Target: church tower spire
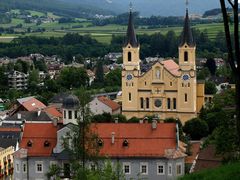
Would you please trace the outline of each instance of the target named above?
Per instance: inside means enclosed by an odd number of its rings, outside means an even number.
[[[127,34],[126,40],[124,44],[124,46],[127,46],[129,44],[133,47],[138,47],[139,45],[137,41],[136,35],[135,32],[133,18],[132,7],[132,3],[130,3],[130,10],[128,23]]]
[[[190,22],[188,13],[188,9],[186,9],[186,14],[184,24],[183,31],[181,37],[181,41],[179,46],[184,46],[182,45],[186,44],[190,47],[194,47],[195,46],[195,42],[193,37],[190,25]]]

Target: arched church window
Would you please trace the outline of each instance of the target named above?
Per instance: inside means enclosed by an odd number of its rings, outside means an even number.
[[[187,62],[188,60],[188,52],[186,50],[184,53],[184,61]]]
[[[173,109],[176,109],[177,104],[176,99],[177,98],[173,98]]]
[[[132,99],[132,95],[133,94],[129,93],[129,101],[133,100]]]
[[[144,107],[144,100],[141,96],[140,101],[140,106],[142,110]]]
[[[149,98],[146,98],[146,108],[149,109]]]
[[[171,109],[171,102],[170,98],[167,98],[167,109]]]
[[[131,62],[132,60],[132,53],[130,52],[128,52],[128,61]]]
[[[161,74],[160,69],[156,69],[156,79],[160,79]]]
[[[186,93],[185,95],[185,102],[189,101],[188,100],[188,97]]]
[[[72,119],[72,111],[68,111],[68,119]]]

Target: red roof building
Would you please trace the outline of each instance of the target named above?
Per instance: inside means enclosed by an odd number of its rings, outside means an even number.
[[[176,129],[176,125],[173,123],[157,123],[155,128],[152,127],[152,124],[146,123],[141,124],[131,123],[100,123],[92,125],[93,132],[96,132],[103,143],[103,145],[100,149],[100,155],[110,157],[162,157],[169,156],[169,150],[177,150]],[[183,153],[178,154],[182,157]],[[175,151],[171,152],[175,154]]]
[[[120,112],[120,105],[114,101],[108,98],[103,96],[98,96],[100,97],[96,97],[89,103],[90,109],[92,112],[92,113],[96,115],[97,114],[101,114],[105,112],[107,113],[114,114],[120,114],[121,110]]]
[[[28,151],[28,157],[47,157],[52,155],[53,148],[56,146],[57,138],[57,127],[55,126],[51,123],[25,123],[23,131],[23,134],[22,139],[20,143],[20,148],[27,149]]]

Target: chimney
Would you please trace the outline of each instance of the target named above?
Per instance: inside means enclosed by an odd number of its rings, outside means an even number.
[[[38,109],[37,114],[38,118],[39,117],[41,113],[41,109]]]
[[[156,119],[153,119],[152,122],[152,128],[153,130],[157,129],[157,123],[158,123]]]
[[[176,124],[176,141],[177,151],[179,148],[179,127],[177,122]]]
[[[115,142],[115,132],[112,132],[111,135],[111,143],[114,144]]]
[[[140,119],[139,122],[141,124],[143,124],[144,120],[142,119]]]
[[[118,122],[118,118],[115,118],[114,120],[117,125]]]
[[[53,118],[52,121],[54,126],[57,126],[58,120],[57,118]]]
[[[21,114],[19,113],[17,113],[17,119],[20,120],[21,118]]]

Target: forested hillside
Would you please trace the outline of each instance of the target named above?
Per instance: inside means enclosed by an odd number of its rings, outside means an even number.
[[[6,12],[12,9],[30,10],[34,10],[44,12],[52,12],[57,15],[62,16],[77,17],[88,18],[93,16],[96,14],[111,14],[111,12],[109,11],[91,7],[78,5],[70,3],[58,1],[59,0],[1,0],[0,3],[0,11],[2,12]]]

